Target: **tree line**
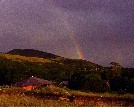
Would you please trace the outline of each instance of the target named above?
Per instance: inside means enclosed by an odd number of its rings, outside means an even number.
[[[120,92],[127,92],[134,93],[134,68],[124,68],[120,66],[120,64],[113,62],[110,63],[111,67],[103,67],[87,61],[80,60],[64,59],[57,61],[53,61],[50,63],[22,62],[14,61],[4,58],[0,58],[0,85],[12,85],[22,80],[29,78],[30,76],[34,76],[48,80],[54,81],[60,83],[58,82],[65,81],[69,81],[69,86],[67,86],[71,89],[87,91],[98,92],[113,92],[111,91]]]

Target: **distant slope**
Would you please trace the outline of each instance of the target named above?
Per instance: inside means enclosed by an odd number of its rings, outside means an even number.
[[[2,58],[3,60],[3,58],[12,60],[13,61],[26,62],[36,62],[47,63],[51,62],[51,60],[42,58],[32,57],[28,57],[17,55],[6,54],[0,53],[0,60]]]
[[[10,51],[6,54],[14,55],[18,55],[28,57],[34,57],[38,58],[36,57],[41,58],[48,59],[52,61],[53,62],[61,64],[69,65],[84,66],[82,67],[86,66],[89,66],[94,68],[95,67],[103,67],[99,65],[91,62],[89,61],[84,60],[80,59],[72,59],[66,58],[59,56],[49,53],[44,52],[42,51],[31,49],[14,49]]]
[[[59,56],[49,53],[44,52],[42,51],[30,49],[14,49],[10,51],[6,54],[18,55],[30,57],[35,57],[48,59],[53,58],[53,59],[59,57]]]

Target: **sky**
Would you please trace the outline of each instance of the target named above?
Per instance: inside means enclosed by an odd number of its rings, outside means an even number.
[[[109,63],[114,61],[120,63],[124,67],[134,67],[134,0],[0,0],[0,52],[7,52],[13,49],[34,49],[43,51],[69,58],[83,59],[105,66],[109,66]]]

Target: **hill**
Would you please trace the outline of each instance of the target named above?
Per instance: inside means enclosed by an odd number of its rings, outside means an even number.
[[[5,58],[3,59],[8,59],[13,61],[24,62],[37,62],[48,63],[49,62],[50,64],[51,60],[42,58],[34,57],[28,57],[17,55],[6,54],[0,53],[0,57],[1,59]]]
[[[56,58],[60,56],[58,56],[50,53],[47,53],[42,51],[30,49],[14,49],[10,51],[6,54],[18,55],[30,57],[36,57],[48,59],[52,58]]]
[[[7,84],[11,84],[16,82],[20,80],[20,78],[27,79],[25,78],[29,78],[29,76],[34,76],[46,79],[55,81],[60,82],[64,80],[69,80],[74,73],[83,72],[83,71],[90,72],[92,71],[97,72],[97,68],[96,70],[97,67],[99,71],[100,70],[103,68],[101,66],[96,64],[89,61],[78,59],[73,59],[65,58],[58,56],[51,54],[35,50],[28,49],[22,50],[21,50],[16,49],[9,52],[7,53],[9,54],[0,53],[0,81],[3,81],[0,85]],[[40,58],[42,52],[43,54],[45,58]],[[28,51],[30,51],[30,54],[28,55]],[[36,53],[40,53],[40,54],[34,54],[34,52]],[[31,56],[33,57],[28,57],[27,56]],[[38,56],[36,57],[34,57],[32,56],[34,56]],[[50,56],[52,55],[52,57],[51,58]],[[47,59],[45,59],[46,57],[47,57]],[[21,56],[24,55],[26,56]],[[45,55],[46,53],[46,56]]]
[[[40,78],[58,82],[58,83],[62,81],[68,81],[69,85],[68,87],[72,89],[88,91],[102,92],[111,91],[133,92],[134,86],[134,69],[132,68],[123,68],[119,66],[114,68],[114,66],[110,67],[104,67],[86,60],[78,59],[72,59],[66,58],[40,51],[28,49],[22,50],[15,49],[7,53],[9,54],[0,53],[0,85],[7,85],[13,84],[23,79],[27,79],[31,76],[39,77]],[[28,52],[29,50],[30,54]],[[40,54],[42,53],[43,55]],[[38,57],[33,57],[36,56]],[[44,57],[46,58],[41,58]]]
[[[88,65],[96,67],[101,67],[100,65],[93,63],[92,62],[80,59],[73,59],[65,58],[60,56],[45,52],[37,50],[31,49],[14,49],[6,53],[9,54],[7,55],[19,55],[19,58],[17,56],[14,56],[15,57],[17,57],[17,59],[20,59],[25,58],[23,59],[27,58],[27,59],[29,58],[30,60],[30,57],[35,59],[34,62],[37,62],[35,61],[39,62],[40,59],[37,58],[43,58],[42,60],[44,59],[48,61],[49,59],[49,61],[51,60],[53,62],[61,64],[74,65],[81,66],[85,65],[84,66]],[[12,56],[12,59],[14,57]],[[26,57],[21,57],[24,56]]]

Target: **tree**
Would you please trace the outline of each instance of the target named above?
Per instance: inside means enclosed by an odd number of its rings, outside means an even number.
[[[92,73],[91,73],[87,75],[85,75],[85,81],[83,82],[84,86],[83,88],[87,90],[93,91],[96,92],[101,92],[103,87],[103,82],[100,75]]]
[[[115,62],[112,62],[110,63],[111,67],[112,75],[113,77],[117,77],[121,75],[121,65],[120,64]]]

